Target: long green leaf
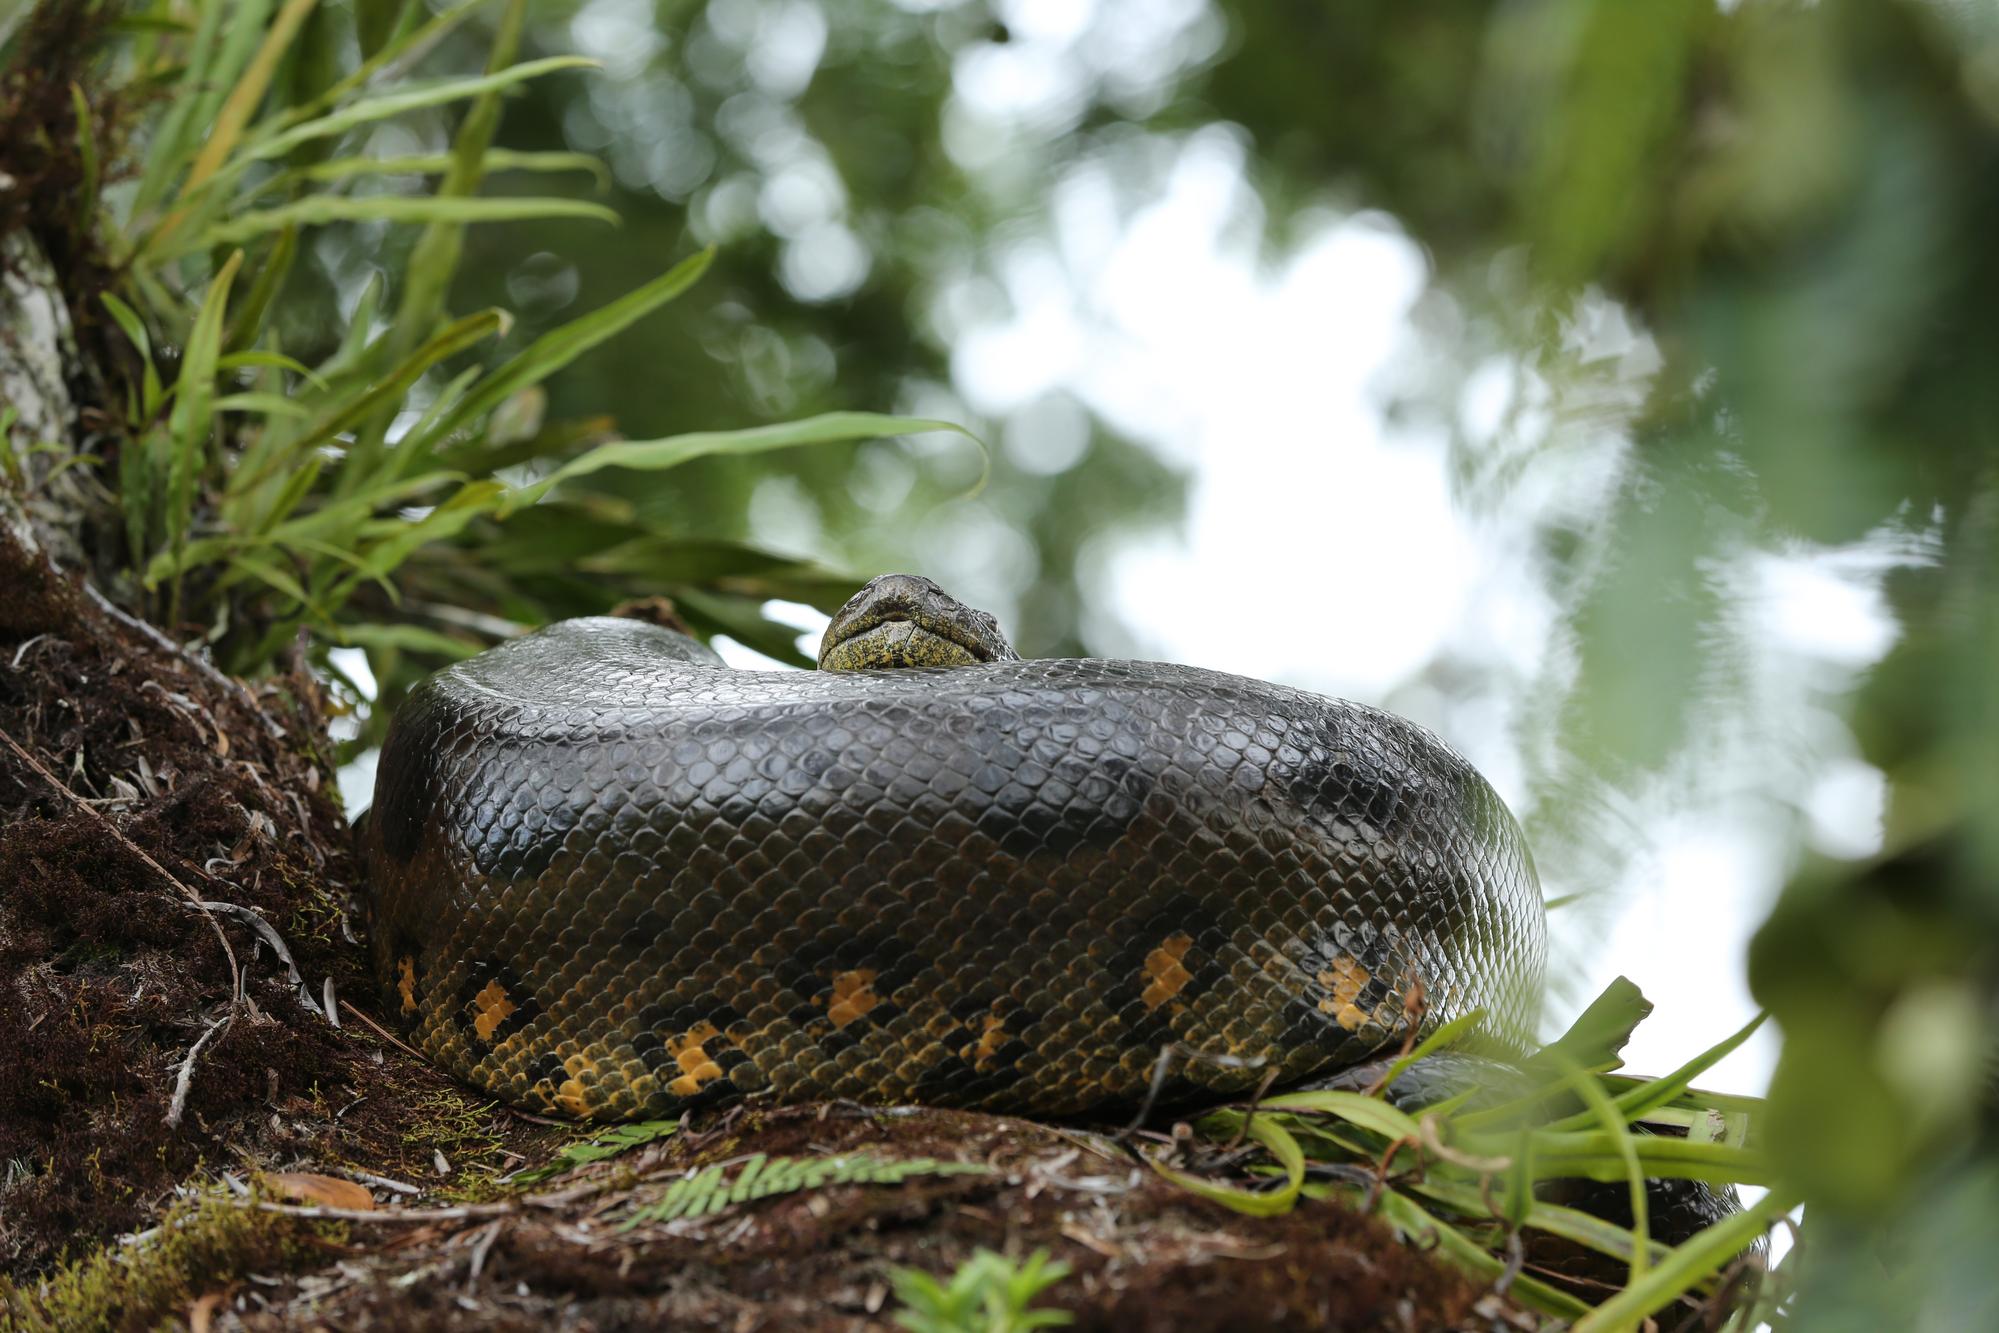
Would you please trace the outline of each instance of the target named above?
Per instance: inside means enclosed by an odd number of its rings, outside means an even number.
[[[1256,1116],[1249,1125],[1248,1134],[1272,1153],[1285,1172],[1285,1184],[1279,1190],[1268,1192],[1251,1190],[1219,1183],[1147,1159],[1160,1175],[1193,1193],[1247,1215],[1274,1216],[1289,1212],[1295,1205],[1304,1181],[1305,1157],[1295,1138],[1276,1121],[1266,1116]]]
[[[964,427],[946,421],[841,411],[795,421],[732,431],[697,432],[647,441],[619,441],[597,447],[559,469],[548,477],[511,493],[508,509],[530,505],[558,484],[614,466],[645,471],[665,470],[705,456],[750,454],[788,447],[825,444],[938,431],[958,432],[984,449],[983,443]]]
[[[329,387],[327,381],[310,367],[295,359],[278,352],[260,349],[252,349],[225,355],[218,360],[218,369],[225,371],[248,367],[276,368],[288,371],[299,376],[317,389],[324,390]]]
[[[478,420],[523,388],[538,383],[588,351],[685,292],[703,275],[714,257],[713,249],[702,251],[626,295],[542,335],[515,357],[477,384],[472,393],[438,421],[414,447],[432,449],[456,431]]]
[[[1614,1104],[1620,1117],[1627,1122],[1641,1118],[1649,1112],[1669,1104],[1689,1089],[1694,1079],[1739,1047],[1763,1025],[1768,1013],[1760,1013],[1731,1036],[1693,1058],[1667,1076],[1640,1084],[1621,1093]],[[1583,1112],[1549,1124],[1550,1129],[1580,1128],[1592,1119],[1590,1112]]]
[[[1747,1208],[1708,1227],[1674,1249],[1641,1281],[1636,1281],[1577,1321],[1573,1333],[1604,1333],[1637,1327],[1647,1316],[1660,1309],[1734,1257],[1799,1202],[1797,1196],[1789,1191],[1773,1190]]]
[[[1437,1050],[1448,1048],[1456,1043],[1466,1034],[1477,1028],[1485,1020],[1486,1012],[1483,1008],[1475,1008],[1441,1026],[1410,1051],[1396,1060],[1380,1080],[1380,1090],[1385,1093],[1408,1069]]]
[[[74,206],[80,225],[87,233],[97,225],[96,207],[101,175],[101,166],[94,124],[88,100],[80,84],[72,81],[70,85],[72,108],[76,123],[75,131],[82,176]]]
[[[1632,1231],[1637,1240],[1630,1257],[1630,1281],[1635,1284],[1645,1275],[1649,1222],[1645,1174],[1640,1166],[1634,1139],[1626,1123],[1597,1079],[1577,1065],[1569,1064],[1565,1076],[1617,1149],[1625,1170],[1629,1201],[1633,1220]]]
[[[1268,1110],[1313,1111],[1334,1115],[1391,1141],[1404,1139],[1421,1142],[1421,1130],[1414,1117],[1380,1099],[1352,1092],[1325,1090],[1285,1094],[1264,1099],[1261,1105]]]
[[[454,536],[474,519],[493,510],[504,489],[500,482],[487,480],[468,483],[424,517],[414,521],[399,521],[393,533],[362,552],[362,567],[336,583],[332,598],[337,606],[363,578],[386,580],[417,548]]]
[[[1456,1228],[1430,1214],[1406,1196],[1391,1188],[1382,1192],[1376,1206],[1382,1217],[1405,1237],[1424,1247],[1433,1246],[1449,1260],[1489,1281],[1502,1276],[1505,1264]],[[1514,1277],[1510,1290],[1515,1299],[1542,1313],[1572,1320],[1587,1313],[1591,1307],[1562,1290],[1520,1273]]]
[[[283,114],[262,138],[315,118],[345,99],[395,62],[418,57],[468,18],[474,10],[490,0],[461,0],[458,4],[438,13],[423,24],[370,55],[353,70],[308,103]]]
[[[391,350],[398,353],[426,335],[443,313],[445,294],[462,252],[462,226],[441,218],[428,224],[413,248],[407,268],[409,279],[391,329]],[[498,90],[483,93],[469,109],[452,141],[451,166],[434,192],[440,198],[472,197],[482,178],[482,162],[497,130],[501,112]],[[496,28],[487,63],[488,74],[496,74],[513,65],[519,48],[526,19],[526,0],[510,0]]]
[[[273,176],[256,187],[255,194],[279,192],[300,181],[326,182],[387,175],[433,175],[448,172],[453,162],[453,155],[440,153],[383,157],[349,157],[327,160]],[[482,174],[508,170],[542,173],[585,172],[591,175],[600,191],[609,187],[609,169],[601,159],[586,153],[548,151],[532,152],[489,148],[480,160]]]
[[[263,512],[255,513],[248,522],[239,522],[238,527],[255,535],[263,535],[274,525],[287,519],[307,495],[320,476],[325,460],[323,456],[316,454],[306,458],[301,466],[294,468]]]
[[[462,660],[477,654],[488,645],[482,642],[447,634],[410,624],[364,624],[342,624],[337,636],[342,643],[378,652],[407,651],[442,657],[451,660]]]
[[[1630,1136],[1621,1144],[1605,1133],[1561,1133],[1538,1131],[1535,1135],[1535,1168],[1544,1177],[1578,1176],[1601,1181],[1626,1181],[1629,1173],[1624,1148],[1626,1143],[1635,1154],[1642,1174],[1648,1178],[1686,1178],[1703,1180],[1714,1185],[1732,1184],[1769,1185],[1773,1178],[1768,1159],[1760,1152],[1727,1144],[1694,1142],[1666,1136]]]
[[[183,547],[193,508],[195,482],[204,464],[212,425],[218,360],[229,292],[244,257],[240,250],[233,253],[210,284],[190,334],[176,388],[176,397],[169,427],[173,453],[166,471],[168,504],[165,517],[171,547],[177,552]],[[177,622],[180,590],[177,576],[170,606],[170,622]]]
[[[1629,1230],[1583,1211],[1530,1198],[1522,1219],[1524,1225],[1575,1242],[1628,1264],[1635,1246],[1635,1238]],[[1448,1207],[1462,1215],[1475,1218],[1489,1216],[1489,1196],[1478,1187],[1460,1182],[1428,1178],[1405,1183],[1402,1188]],[[1670,1252],[1670,1247],[1656,1241],[1648,1241],[1648,1253],[1655,1263]]]
[[[197,0],[196,26],[189,44],[189,57],[176,82],[182,93],[170,99],[166,110],[148,144],[145,164],[133,200],[133,213],[142,214],[160,200],[189,157],[189,140],[194,128],[198,98],[195,91],[207,85],[216,56],[225,5],[221,0]]]
[[[430,222],[479,223],[539,218],[576,217],[617,225],[620,217],[607,207],[586,201],[549,197],[502,197],[450,198],[422,195],[379,195],[359,197],[317,194],[277,208],[244,213],[209,228],[186,248],[196,251],[218,245],[237,244],[261,234],[294,226],[307,227],[347,221]]]
[[[397,407],[417,380],[434,365],[491,337],[504,336],[511,317],[496,307],[459,320],[440,331],[365,392],[345,400],[310,429],[293,448],[298,451],[317,447],[379,412]],[[349,491],[371,479],[366,459],[349,459],[350,473],[342,475]]]
[[[544,75],[570,69],[602,67],[598,61],[578,56],[557,56],[522,63],[476,77],[441,81],[358,101],[316,119],[309,120],[247,147],[240,160],[246,162],[276,158],[311,140],[340,135],[364,125],[417,110],[463,100],[504,89]]]
[[[271,304],[281,290],[292,269],[298,251],[298,228],[288,227],[280,231],[270,250],[259,264],[249,292],[241,303],[232,322],[225,346],[232,352],[250,348],[259,338]]]
[[[142,379],[143,395],[141,406],[142,419],[149,420],[158,411],[165,394],[152,355],[149,338],[142,319],[129,305],[112,292],[102,292],[100,299],[121,329],[139,352],[143,363]]]
[[[240,78],[235,77],[202,149],[196,157],[183,188],[183,201],[219,169],[236,147],[251,116],[268,89],[280,59],[317,0],[287,0]],[[244,31],[243,15],[237,15],[237,31]]]
[[[244,392],[216,398],[213,405],[216,412],[230,411],[264,415],[303,418],[308,415],[306,407],[281,394],[264,392]]]

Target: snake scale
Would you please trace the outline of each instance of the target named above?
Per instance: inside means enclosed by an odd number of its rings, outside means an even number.
[[[919,578],[890,575],[867,586],[832,622],[818,672],[733,670],[694,638],[653,624],[600,617],[561,622],[436,673],[412,692],[394,718],[364,832],[376,966],[414,1042],[448,1072],[518,1107],[592,1120],[664,1116],[743,1097],[911,1102],[1057,1116],[1126,1110],[1146,1097],[1163,1046],[1195,1054],[1174,1064],[1163,1095],[1184,1101],[1297,1082],[1350,1065],[1478,1007],[1493,1045],[1528,1041],[1537,1014],[1547,929],[1534,870],[1513,817],[1474,768],[1422,728],[1382,711],[1215,671],[1130,660],[1018,660],[990,621]]]

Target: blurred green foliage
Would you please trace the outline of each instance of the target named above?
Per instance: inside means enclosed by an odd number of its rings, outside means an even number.
[[[1773,1092],[1772,1150],[1811,1199],[1803,1321],[1809,1328],[1990,1327],[1999,1313],[1988,1253],[1999,1237],[1991,1083],[1999,913],[1999,609],[1994,522],[1999,519],[1999,23],[1987,6],[1917,3],[1630,5],[1545,0],[1504,6],[1347,6],[1293,36],[1287,69],[1367,51],[1395,125],[1283,103],[1285,82],[1256,80],[1248,43],[1208,88],[1217,113],[1239,117],[1293,169],[1342,178],[1425,240],[1468,305],[1497,294],[1513,307],[1486,316],[1530,362],[1560,363],[1574,314],[1586,301],[1617,301],[1648,328],[1664,361],[1632,426],[1639,453],[1611,511],[1611,563],[1577,607],[1581,676],[1564,721],[1570,748],[1633,767],[1660,766],[1685,741],[1692,713],[1718,707],[1712,677],[1727,631],[1720,564],[1752,551],[1900,540],[1921,552],[1889,576],[1897,642],[1846,707],[1863,755],[1889,779],[1885,850],[1867,861],[1807,858],[1753,945],[1750,981],[1786,1034]],[[1525,283],[1497,285],[1484,265],[1507,246],[1524,258]],[[1273,22],[1281,6],[1244,8]]]

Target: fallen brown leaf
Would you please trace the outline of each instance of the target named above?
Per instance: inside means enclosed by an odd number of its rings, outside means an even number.
[[[191,1306],[188,1313],[190,1333],[211,1333],[213,1317],[214,1313],[224,1300],[227,1294],[223,1291],[213,1291],[200,1296]]]
[[[265,1176],[264,1180],[275,1194],[304,1203],[356,1210],[372,1210],[376,1206],[368,1188],[350,1181],[311,1173],[273,1173]]]

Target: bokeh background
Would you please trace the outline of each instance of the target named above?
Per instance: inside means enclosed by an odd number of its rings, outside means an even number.
[[[720,258],[698,289],[552,382],[549,419],[606,418],[634,438],[858,408],[959,420],[992,445],[988,483],[975,448],[941,434],[590,479],[690,538],[753,543],[857,575],[913,569],[999,615],[1025,653],[1158,657],[1240,672],[1380,704],[1429,724],[1482,768],[1526,823],[1555,912],[1554,1027],[1622,971],[1659,1004],[1629,1051],[1634,1067],[1663,1072],[1771,1005],[1778,1019],[1704,1080],[1749,1093],[1778,1082],[1779,1150],[1816,1189],[1936,1242],[1902,1298],[1845,1290],[1830,1266],[1824,1307],[1855,1319],[1983,1278],[1972,1248],[1999,1212],[1985,1094],[1999,920],[1999,731],[1993,555],[1999,398],[1999,16],[1976,2],[1659,4],[1219,0],[558,0],[532,6],[525,53],[586,53],[603,71],[537,80],[509,104],[501,145],[597,154],[606,170],[519,183],[610,203],[621,229],[562,220],[474,229],[451,306],[509,308],[517,346],[712,244]],[[295,276],[288,343],[309,346],[327,309],[349,309],[408,234],[366,225],[317,235],[312,273]],[[448,116],[385,123],[374,153],[438,151],[451,129]],[[765,609],[811,642],[824,612],[782,601]],[[311,41],[352,41],[343,11],[323,9]],[[725,645],[738,664],[784,652],[768,638]],[[454,36],[478,60],[477,24]]]

